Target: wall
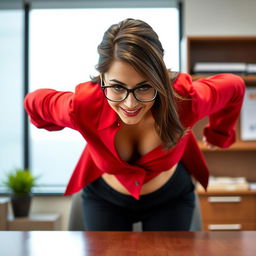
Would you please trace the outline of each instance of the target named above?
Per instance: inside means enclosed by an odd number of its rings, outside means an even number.
[[[256,0],[183,0],[184,4],[184,33],[186,36],[190,35],[256,35],[256,20],[255,16],[256,8]]]

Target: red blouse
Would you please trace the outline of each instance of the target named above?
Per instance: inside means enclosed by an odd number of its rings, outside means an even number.
[[[141,189],[143,184],[147,182],[162,172],[168,170],[178,162],[182,161],[189,171],[206,189],[208,182],[209,173],[204,158],[190,129],[196,122],[204,117],[209,115],[209,123],[204,130],[204,134],[209,143],[225,148],[235,142],[235,125],[239,115],[244,95],[244,82],[240,77],[232,74],[219,74],[193,82],[188,74],[180,73],[173,85],[175,91],[185,99],[177,99],[178,112],[181,121],[185,127],[189,128],[189,132],[180,140],[176,146],[167,151],[161,145],[144,155],[131,165],[120,158],[114,144],[115,133],[123,126],[116,113],[109,105],[101,90],[100,85],[89,82],[79,84],[74,92],[62,92],[50,89],[40,89],[28,94],[25,99],[24,104],[32,122],[36,127],[54,131],[60,130],[66,127],[74,129],[81,133],[87,144],[77,164],[66,189],[65,195],[75,193],[105,173],[113,174],[118,179],[134,198],[139,199]]]

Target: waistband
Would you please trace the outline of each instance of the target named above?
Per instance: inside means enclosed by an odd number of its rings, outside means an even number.
[[[99,178],[84,188],[84,192],[92,193],[97,196],[113,203],[120,206],[125,207],[136,207],[139,205],[143,205],[154,204],[154,206],[163,203],[168,200],[174,200],[188,193],[194,192],[194,185],[192,181],[191,177],[186,168],[181,162],[179,162],[175,171],[168,181],[162,187],[155,191],[145,195],[141,195],[139,201],[130,195],[123,194],[117,191],[110,186],[101,178]]]

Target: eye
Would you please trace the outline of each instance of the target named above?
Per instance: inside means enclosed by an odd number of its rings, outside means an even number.
[[[121,92],[125,91],[125,88],[121,85],[117,84],[115,85],[114,85],[110,88],[112,88],[117,92]]]
[[[137,88],[139,91],[147,91],[153,88],[152,87],[152,86],[145,84],[146,85],[142,85]]]

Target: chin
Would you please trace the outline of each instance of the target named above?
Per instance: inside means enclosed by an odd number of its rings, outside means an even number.
[[[124,124],[130,125],[134,125],[139,123],[140,119],[135,118],[137,119],[133,118],[124,118],[122,117],[121,119]]]
[[[121,113],[118,113],[120,118],[124,124],[131,125],[135,125],[139,123],[142,119],[142,116],[140,115],[133,117],[128,117],[124,115],[123,115],[122,111]]]

